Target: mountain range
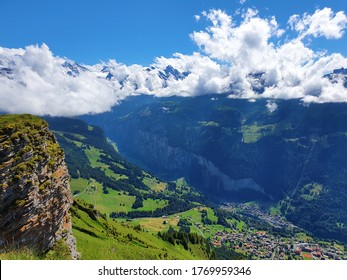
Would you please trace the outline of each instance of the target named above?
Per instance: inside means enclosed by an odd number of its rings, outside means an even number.
[[[62,74],[71,77],[78,77],[84,73],[91,73],[94,79],[103,79],[109,82],[110,85],[117,86],[121,91],[125,85],[132,87],[135,91],[139,89],[139,85],[133,79],[130,74],[119,75],[119,69],[120,65],[113,61],[101,63],[95,66],[83,65],[71,60],[64,58],[56,58],[58,67],[57,69]],[[139,68],[138,70],[142,70],[143,74],[148,76],[148,78],[155,78],[156,82],[161,84],[163,88],[166,88],[168,80],[183,80],[191,74],[189,71],[180,71],[169,64],[160,68],[152,66]],[[18,51],[19,52],[8,54],[4,53],[0,53],[0,76],[5,77],[11,80],[15,79],[20,83],[21,81],[18,74],[21,70],[21,65],[27,63],[27,58],[22,52]]]
[[[112,63],[103,63],[98,66],[100,67],[93,67],[86,65],[82,65],[74,61],[67,59],[61,59],[60,68],[61,73],[65,74],[71,77],[78,77],[81,73],[88,72],[93,74],[95,78],[104,79],[111,82],[117,82],[122,90],[126,83],[135,89],[135,91],[139,89],[139,85],[135,81],[131,79],[130,75],[119,76],[117,66]],[[183,80],[188,77],[191,73],[190,71],[180,71],[169,64],[159,69],[153,66],[141,68],[143,72],[148,74],[152,77],[155,76],[157,80],[158,78],[163,88],[167,88],[167,80]],[[16,53],[15,58],[0,54],[0,75],[9,79],[15,79],[17,70],[18,72],[18,61],[23,61],[22,55]],[[248,79],[252,89],[256,92],[261,94],[263,92],[266,85],[265,77],[265,72],[259,72],[255,73],[248,73]],[[336,83],[342,80],[346,88],[347,86],[347,69],[342,68],[334,70],[332,73],[328,73],[322,77],[329,79],[332,83]],[[17,82],[21,82],[19,79]]]

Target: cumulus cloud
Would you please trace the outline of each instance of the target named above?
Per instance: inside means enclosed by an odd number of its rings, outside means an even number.
[[[347,59],[339,54],[327,55],[323,53],[314,51],[302,40],[309,35],[314,37],[323,36],[327,38],[340,38],[344,32],[346,15],[342,12],[334,13],[327,8],[322,10],[318,10],[312,15],[295,16],[290,18],[289,24],[298,32],[298,36],[281,44],[274,44],[274,39],[282,36],[285,31],[281,29],[275,17],[267,18],[261,18],[256,11],[250,9],[244,13],[242,22],[237,25],[233,23],[233,19],[221,10],[214,10],[202,15],[213,24],[204,30],[192,33],[191,37],[206,55],[230,64],[231,97],[236,98],[301,98],[307,101],[324,102],[330,100],[347,101],[346,89],[339,83],[332,83],[322,77],[327,73],[347,65]],[[341,92],[337,99],[336,92]],[[336,98],[330,97],[330,93]]]
[[[347,18],[344,12],[340,11],[335,13],[329,8],[325,8],[321,10],[320,9],[316,10],[314,14],[312,15],[306,13],[302,16],[296,15],[291,16],[288,22],[292,29],[299,32],[299,38],[302,39],[307,36],[320,37],[325,37],[328,39],[338,39],[342,37],[347,23]]]
[[[157,57],[150,66],[128,65],[112,60],[94,65],[80,65],[71,60],[53,55],[47,45],[37,46],[29,46],[24,49],[12,49],[0,48],[0,111],[15,113],[31,113],[39,115],[63,115],[68,116],[103,112],[109,110],[119,101],[131,95],[147,94],[162,97],[175,95],[184,96],[194,96],[211,93],[227,93],[232,98],[244,98],[253,102],[260,97],[270,100],[266,106],[271,113],[278,108],[275,99],[285,99],[298,98],[306,102],[347,102],[346,81],[338,75],[334,75],[334,80],[324,77],[324,75],[342,67],[347,67],[347,59],[342,55],[337,53],[317,52],[310,48],[309,41],[315,38],[338,39],[342,37],[347,23],[346,15],[342,11],[335,13],[329,8],[317,9],[313,14],[294,15],[289,18],[287,25],[282,28],[275,17],[262,18],[256,9],[247,9],[235,18],[221,10],[205,11],[194,17],[198,21],[206,20],[210,24],[206,29],[193,32],[190,36],[200,50],[189,55],[176,53],[171,57]]]
[[[192,38],[204,53],[213,58],[231,63],[235,67],[240,71],[248,73],[259,65],[263,65],[273,60],[274,50],[274,45],[269,42],[270,38],[280,36],[283,30],[279,29],[275,18],[267,19],[263,19],[257,16],[257,11],[249,8],[244,15],[244,19],[241,24],[236,26],[233,22],[231,17],[221,10],[214,10],[209,13],[202,13],[208,20],[212,22],[212,26],[203,31],[195,32],[191,35]]]

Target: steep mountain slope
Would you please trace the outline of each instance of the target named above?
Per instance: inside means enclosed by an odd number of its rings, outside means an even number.
[[[175,188],[173,183],[162,182],[157,178],[125,160],[116,150],[114,145],[107,141],[100,128],[88,125],[80,120],[63,118],[46,118],[55,134],[60,144],[66,152],[66,159],[72,179],[71,186],[74,193],[77,197],[81,196],[86,199],[91,203],[96,201],[85,195],[91,191],[97,195],[101,200],[97,201],[101,211],[104,212],[102,208],[105,203],[110,205],[110,201],[102,201],[103,194],[110,199],[119,200],[119,196],[123,197],[119,203],[126,205],[122,206],[114,204],[113,207],[106,208],[109,212],[111,208],[116,212],[136,212],[138,209],[138,215],[145,215],[160,216],[164,214],[187,210],[192,207],[189,203],[202,201],[203,197],[192,190],[180,193],[175,193]],[[147,213],[144,212],[143,205],[147,205],[151,201],[158,205],[158,208],[154,207],[148,209]]]
[[[75,241],[71,229],[71,218],[68,212],[72,202],[72,197],[69,184],[69,176],[64,159],[64,152],[59,146],[47,125],[42,119],[28,115],[8,115],[0,117],[0,250],[31,248],[39,253],[44,253],[51,249],[59,241],[63,241],[69,249],[72,258],[78,258]]]
[[[178,229],[177,222],[165,225],[162,221],[157,230],[153,231],[141,226],[142,218],[146,220],[189,210],[204,200],[201,195],[187,186],[177,186],[172,182],[164,182],[128,162],[117,152],[115,144],[109,142],[98,127],[91,126],[79,120],[63,118],[46,118],[54,132],[60,144],[66,152],[66,161],[72,177],[71,186],[75,199],[71,212],[73,217],[73,230],[77,240],[77,246],[81,253],[83,259],[208,259],[213,257],[213,251],[204,237],[195,233],[178,233],[166,241],[157,234],[160,230],[164,233],[169,229],[171,225]],[[175,241],[170,243],[170,239]],[[118,219],[109,219],[111,217]]]
[[[344,155],[347,150],[347,125],[345,121],[347,117],[347,105],[334,103],[302,105],[298,100],[269,101],[261,100],[254,102],[233,99],[220,95],[213,95],[193,98],[182,98],[176,97],[157,99],[141,97],[137,103],[136,97],[124,102],[112,112],[100,115],[83,117],[89,122],[97,124],[104,128],[107,135],[117,143],[121,152],[138,164],[167,179],[186,177],[190,183],[207,194],[227,200],[240,198],[249,200],[254,199],[277,201],[288,198],[282,209],[289,219],[322,236],[347,240],[347,212],[344,207],[347,194],[346,188],[347,180],[347,163]],[[290,207],[299,204],[298,195],[308,185],[320,184],[323,190],[307,203],[313,207]],[[302,217],[298,213],[307,213]]]

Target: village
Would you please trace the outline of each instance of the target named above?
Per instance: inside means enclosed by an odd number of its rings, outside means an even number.
[[[297,233],[290,237],[284,237],[277,233],[271,233],[265,230],[258,230],[252,227],[244,227],[241,231],[233,228],[232,232],[219,231],[214,234],[213,241],[213,245],[218,247],[223,246],[245,254],[250,258],[255,259],[280,260],[300,259],[311,260],[347,260],[347,254],[345,246],[336,242],[328,241],[315,240],[304,233]],[[281,215],[271,215],[263,211],[255,204],[248,205],[246,204],[228,204],[222,207],[226,211],[242,213],[263,221],[275,228],[290,229],[299,228],[287,221]]]
[[[225,246],[238,252],[242,252],[252,259],[260,259],[277,260],[304,259],[327,260],[347,260],[347,254],[343,246],[332,242],[303,242],[300,237],[284,238],[284,237],[272,235],[265,231],[255,231],[250,229],[247,231],[241,232],[234,230],[232,233],[219,231],[214,235],[213,242],[213,246]]]
[[[261,220],[275,228],[281,228],[290,230],[294,228],[296,228],[296,226],[289,222],[282,216],[278,214],[276,214],[272,215],[265,211],[260,208],[258,204],[254,203],[247,204],[239,203],[226,203],[225,205],[220,208],[223,209],[229,212],[238,213],[255,218]]]

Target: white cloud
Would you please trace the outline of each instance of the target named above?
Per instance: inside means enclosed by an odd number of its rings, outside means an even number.
[[[304,14],[305,21],[298,16],[292,17],[289,22],[299,33],[299,37],[281,44],[274,44],[272,40],[284,34],[284,30],[279,28],[279,25],[274,17],[269,19],[260,18],[257,11],[249,10],[243,15],[243,21],[238,25],[233,24],[233,20],[222,11],[218,10],[203,14],[206,19],[211,21],[212,25],[205,30],[192,33],[192,37],[201,50],[211,57],[229,63],[231,67],[230,75],[233,88],[232,98],[259,98],[263,97],[278,98],[302,98],[306,100],[329,100],[325,97],[317,98],[320,94],[331,92],[331,83],[321,77],[325,74],[331,72],[335,69],[347,66],[346,58],[338,54],[327,55],[313,51],[302,40],[306,35],[324,36],[328,38],[337,38],[338,34],[342,34],[345,27],[342,23],[345,16],[343,12],[338,12],[335,16],[330,9],[316,10],[315,15]],[[320,18],[325,23],[330,22],[329,28],[324,29],[319,23]],[[264,85],[264,92],[260,94],[254,89],[259,88],[259,84]],[[305,22],[305,26],[302,30],[298,23]],[[343,86],[340,90],[346,94],[346,90]],[[332,26],[340,27],[337,32]],[[316,98],[307,98],[312,95]]]
[[[0,75],[0,98],[2,101],[0,105],[0,110],[12,113],[29,113],[41,115],[74,115],[103,112],[110,109],[117,99],[112,88],[105,83],[96,79],[92,73],[86,72],[81,73],[78,77],[71,77],[64,72],[61,65],[64,63],[65,59],[54,57],[48,47],[44,43],[41,47],[35,46],[30,46],[24,49],[16,50],[12,50],[0,48],[0,57],[1,67],[14,69],[14,80]],[[10,54],[11,60],[7,61]],[[6,64],[10,62],[11,66]]]
[[[291,16],[288,22],[293,30],[299,31],[299,38],[302,39],[307,36],[320,37],[325,37],[328,39],[338,39],[342,37],[347,23],[347,18],[343,11],[340,11],[335,14],[330,8],[325,8],[321,10],[317,9],[313,15],[310,15],[306,13],[301,17],[299,15],[295,15]]]
[[[145,67],[141,65],[126,65],[113,60],[90,66],[81,66],[65,58],[54,56],[47,46],[30,46],[23,49],[10,49],[0,48],[0,111],[15,113],[31,113],[41,115],[63,115],[67,116],[103,112],[108,110],[119,101],[131,95],[148,94],[161,97],[174,95],[187,96],[194,96],[211,93],[229,93],[231,98],[243,98],[253,101],[260,97],[273,100],[266,105],[270,112],[277,109],[275,99],[299,98],[306,102],[347,102],[347,93],[342,80],[338,80],[333,83],[322,76],[342,67],[347,67],[347,59],[340,54],[329,54],[312,50],[304,38],[324,37],[328,39],[337,39],[343,36],[346,25],[346,17],[343,11],[335,13],[327,7],[312,14],[296,15],[290,17],[288,24],[298,36],[284,36],[290,29],[281,27],[275,17],[261,18],[257,10],[249,9],[242,14],[240,22],[221,10],[204,11],[201,15],[195,16],[196,20],[206,19],[211,25],[204,30],[193,32],[190,36],[201,50],[190,55],[176,53],[171,58],[157,57],[153,64]]]
[[[268,101],[266,105],[267,108],[270,113],[272,113],[278,109],[278,105],[274,102],[272,101]]]
[[[251,69],[256,67],[256,66],[272,59],[272,53],[273,45],[268,41],[274,34],[278,35],[278,25],[275,18],[267,19],[263,19],[257,16],[257,10],[248,9],[244,16],[244,20],[240,25],[236,26],[232,23],[232,18],[220,10],[213,10],[209,13],[203,15],[212,22],[212,26],[203,31],[195,32],[191,35],[192,38],[201,49],[204,52],[209,56],[216,59],[229,62],[243,71],[249,73]]]

